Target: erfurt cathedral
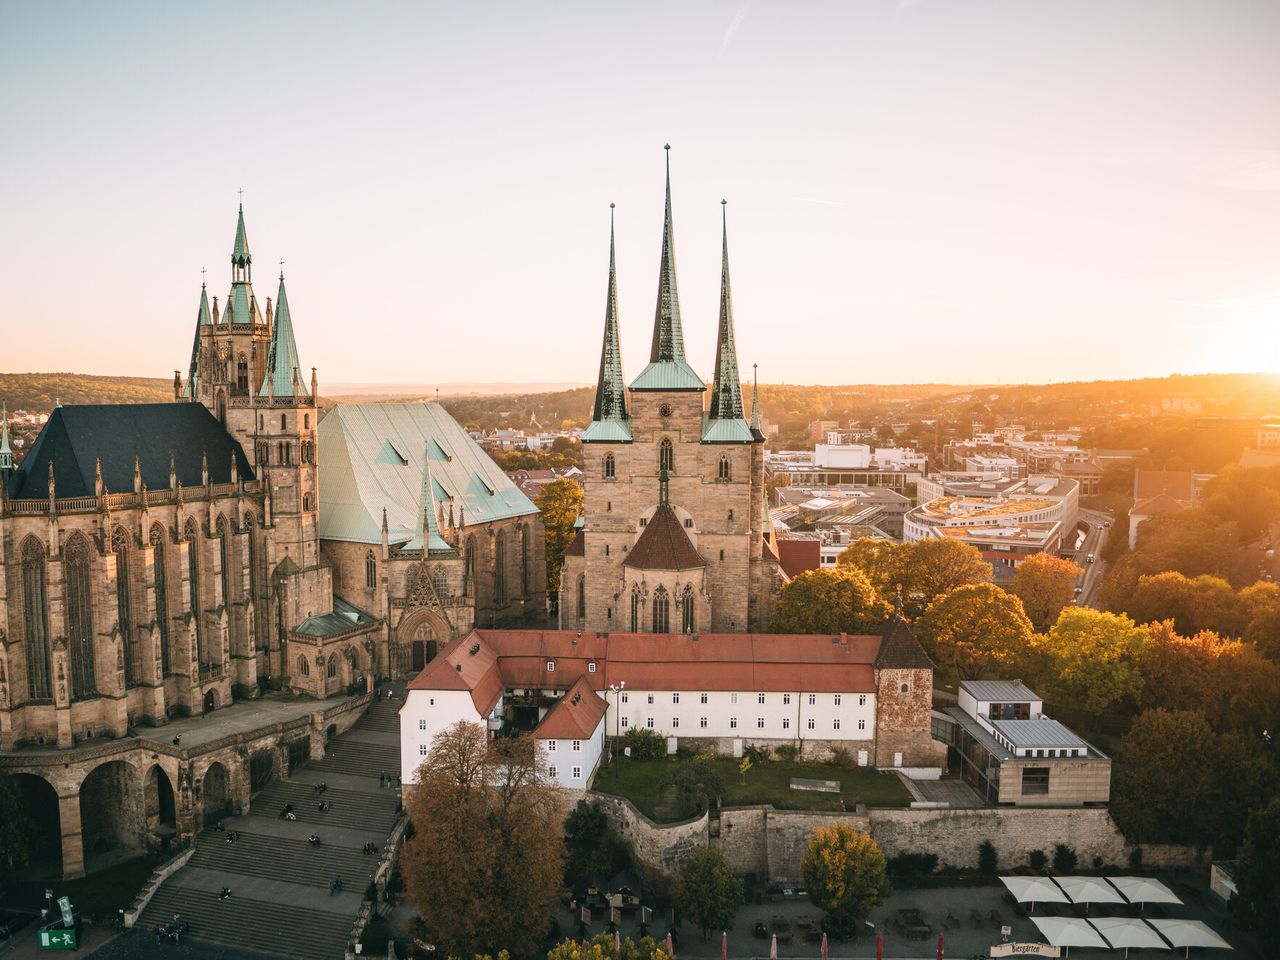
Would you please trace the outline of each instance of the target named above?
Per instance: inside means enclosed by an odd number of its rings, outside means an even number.
[[[604,336],[592,420],[584,435],[585,522],[565,555],[559,608],[562,627],[598,631],[673,633],[757,631],[767,629],[781,576],[771,541],[764,484],[764,438],[760,429],[758,396],[753,393],[749,419],[744,405],[735,345],[726,227],[723,241],[720,309],[714,377],[710,390],[686,360],[677,284],[668,151],[664,220],[657,301],[649,363],[628,387],[623,379],[612,224]]]

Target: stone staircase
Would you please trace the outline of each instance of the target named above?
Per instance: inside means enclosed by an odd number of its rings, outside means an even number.
[[[143,932],[171,922],[175,913],[190,924],[191,939],[298,960],[337,960],[343,956],[360,904],[379,857],[361,853],[362,844],[373,841],[381,849],[397,818],[398,790],[379,786],[379,775],[400,776],[398,710],[403,700],[374,702],[351,730],[329,742],[324,759],[307,762],[287,780],[274,781],[253,798],[250,813],[224,820],[225,829],[239,832],[240,840],[227,844],[222,834],[208,830],[200,836],[192,859],[161,886],[137,921]],[[330,893],[330,882],[338,876],[344,881],[342,893]],[[285,804],[292,804],[297,821],[281,819]],[[311,847],[306,838],[313,833],[321,838],[320,847]],[[217,899],[223,886],[232,890],[230,899]],[[331,806],[326,813],[317,810],[321,798]],[[320,781],[328,785],[322,795],[314,791]]]

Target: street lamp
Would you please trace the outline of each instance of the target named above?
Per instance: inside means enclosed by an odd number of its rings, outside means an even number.
[[[614,693],[615,701],[614,707],[615,711],[615,741],[619,738],[620,724],[619,716],[620,704],[619,693],[625,689],[625,680],[617,684],[609,684],[609,690]],[[609,760],[611,765],[614,765],[615,760],[614,753],[614,743],[610,742]],[[616,765],[614,766],[615,778],[619,775]]]

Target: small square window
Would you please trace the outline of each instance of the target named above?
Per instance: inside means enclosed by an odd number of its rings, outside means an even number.
[[[766,695],[763,693],[757,693],[757,700],[758,704],[764,704],[766,701]]]
[[[677,692],[672,694],[672,703],[677,705],[680,701],[680,694]]]
[[[573,752],[581,752],[581,741],[576,739],[571,741],[571,748]]]
[[[629,695],[624,692],[621,695],[621,703],[629,703]]]
[[[865,694],[860,694],[858,700],[858,706],[866,706],[867,698]]]
[[[765,719],[762,717],[757,717],[757,729],[764,729],[765,725]]]
[[[782,721],[782,726],[784,730],[790,728],[790,717],[784,717]]]
[[[842,695],[838,693],[834,695],[833,701],[835,706],[840,706],[842,702]]]
[[[646,727],[650,729],[654,728],[654,717],[646,717]]]
[[[434,697],[433,697],[429,699],[429,706],[434,706],[436,701]]]
[[[597,669],[597,665],[593,662],[588,663],[588,673],[595,673]]]
[[[548,776],[552,779],[557,778],[558,771],[556,765],[550,765],[548,768]]]
[[[866,723],[865,719],[858,719],[858,730],[866,730]]]
[[[654,704],[654,694],[647,694],[647,704]]]
[[[629,718],[625,716],[620,718],[620,727],[624,729],[629,727]]]
[[[572,779],[577,780],[581,779],[581,766],[574,766],[572,769]]]
[[[428,755],[429,749],[428,744],[419,744],[419,752],[420,756],[424,756]]]
[[[812,693],[808,695],[808,705],[812,706],[816,704],[816,695]]]
[[[738,700],[738,694],[735,692],[730,695],[732,704],[737,704]]]
[[[783,705],[790,705],[791,701],[791,694],[787,693],[783,695]]]
[[[840,730],[840,719],[836,717],[833,721],[833,730]]]
[[[811,717],[807,721],[807,729],[811,730],[815,729],[815,719]]]
[[[419,730],[427,730],[427,723],[426,719],[419,719]]]
[[[554,661],[547,661],[546,666],[546,672],[554,672],[555,668],[555,664]]]
[[[546,740],[546,748],[547,752],[554,752],[558,749],[558,745],[556,740]]]

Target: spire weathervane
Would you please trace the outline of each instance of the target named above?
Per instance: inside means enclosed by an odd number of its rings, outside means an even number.
[[[282,280],[284,279],[283,272],[284,260],[282,257],[279,262],[280,268],[280,279]]]
[[[202,289],[205,285],[206,275],[206,268],[202,266],[201,270],[202,278]]]
[[[240,205],[242,209],[243,199],[243,188],[240,188],[238,191]]]

